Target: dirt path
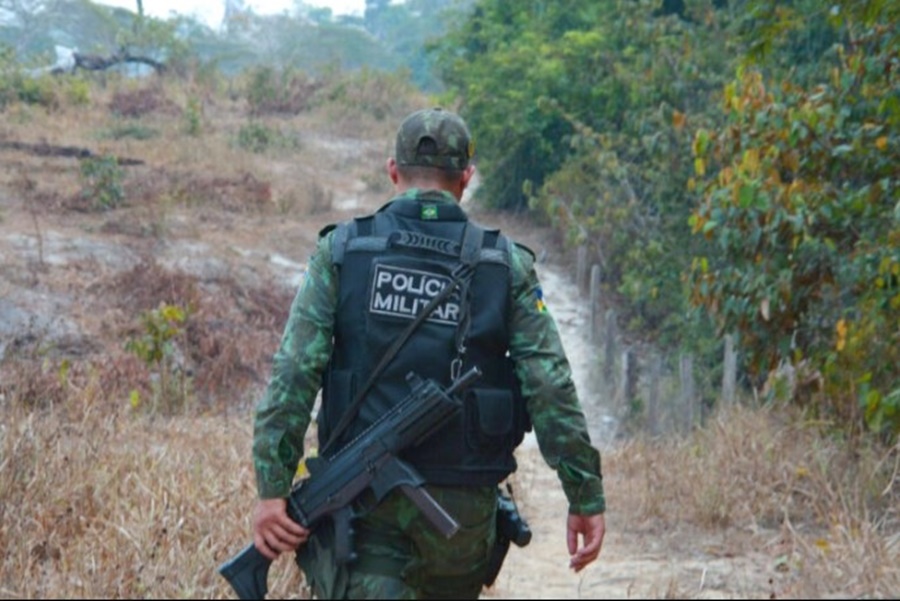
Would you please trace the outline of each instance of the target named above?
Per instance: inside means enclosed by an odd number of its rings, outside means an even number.
[[[771,569],[772,559],[763,552],[745,556],[734,552],[725,537],[701,533],[688,528],[679,532],[664,532],[641,528],[639,524],[630,524],[622,518],[627,513],[613,494],[611,478],[607,477],[610,506],[607,512],[607,533],[600,558],[578,575],[569,570],[564,530],[567,505],[555,474],[543,464],[536,449],[527,449],[521,456],[521,466],[517,476],[521,509],[533,530],[533,539],[529,547],[511,549],[494,589],[485,592],[484,597],[517,598],[774,598],[773,579],[779,576]]]

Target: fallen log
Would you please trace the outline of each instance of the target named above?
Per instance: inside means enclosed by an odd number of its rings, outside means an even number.
[[[52,145],[45,142],[36,144],[32,144],[16,141],[10,141],[0,140],[0,150],[7,149],[24,152],[38,156],[77,158],[77,159],[96,158],[100,156],[86,148],[70,146],[62,146]],[[117,164],[121,166],[130,166],[143,165],[144,161],[136,159],[117,157]]]
[[[73,71],[79,68],[94,71],[104,70],[121,63],[135,63],[147,65],[155,69],[157,73],[163,73],[166,69],[166,65],[149,57],[137,56],[130,53],[124,50],[108,56],[95,55],[91,54],[74,53],[74,66]]]

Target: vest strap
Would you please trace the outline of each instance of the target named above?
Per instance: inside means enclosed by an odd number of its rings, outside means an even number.
[[[378,252],[386,250],[388,247],[388,239],[381,237],[367,236],[365,237],[357,237],[350,240],[346,244],[346,252],[363,251]]]
[[[474,267],[477,262],[479,252],[482,248],[484,235],[484,229],[469,221],[466,224],[463,236],[462,247],[460,257],[463,263]]]

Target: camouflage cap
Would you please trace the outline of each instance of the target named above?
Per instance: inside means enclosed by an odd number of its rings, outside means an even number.
[[[398,130],[396,140],[395,159],[400,166],[418,166],[433,167],[448,170],[465,170],[474,153],[474,144],[465,122],[457,114],[438,108],[420,110],[409,115],[403,122]]]

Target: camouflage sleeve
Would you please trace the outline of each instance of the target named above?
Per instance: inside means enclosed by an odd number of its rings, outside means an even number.
[[[293,302],[280,345],[274,356],[272,371],[267,390],[257,405],[254,426],[253,455],[259,498],[285,498],[289,494],[297,467],[303,454],[304,439],[317,393],[321,386],[322,373],[331,354],[334,317],[337,303],[337,272],[331,261],[331,235],[321,238],[311,259],[302,284]]]
[[[515,362],[518,377],[542,455],[551,468],[556,470],[568,500],[570,513],[590,515],[606,511],[602,481],[600,454],[591,444],[586,423],[571,376],[571,369],[563,348],[555,322],[544,306],[542,292],[530,253],[516,247],[512,255],[513,304],[511,326],[510,356]]]

